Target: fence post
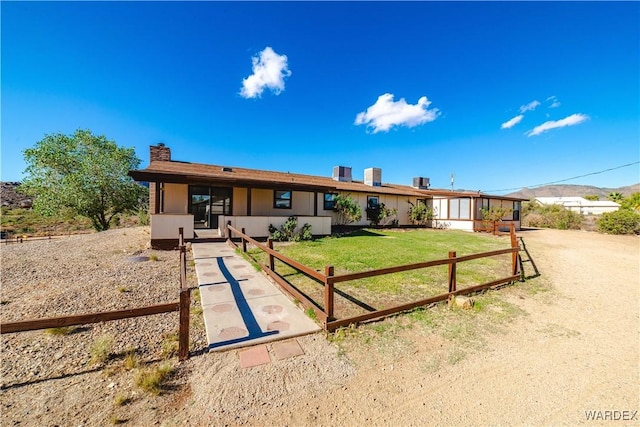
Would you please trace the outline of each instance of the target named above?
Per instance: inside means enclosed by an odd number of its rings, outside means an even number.
[[[185,288],[186,286],[186,247],[184,244],[184,234],[183,227],[179,227],[179,246],[180,268],[180,289]]]
[[[241,227],[241,231],[243,235],[241,238],[242,240],[242,244],[243,252],[246,253],[247,251],[246,241],[244,235],[246,234],[244,226],[242,229]]]
[[[334,275],[334,266],[325,266],[325,277],[326,275],[325,284],[325,313],[327,316],[327,321],[334,319],[334,284],[328,281],[329,278]]]
[[[515,233],[515,225],[512,221],[512,223],[510,223],[510,231],[511,245],[512,249],[518,248],[517,237]],[[518,273],[518,251],[514,251],[512,254],[512,275],[517,275]]]
[[[275,272],[275,261],[274,257],[270,252],[269,255],[269,267],[271,271]],[[271,238],[268,238],[267,241],[267,245],[269,249],[273,249],[273,242]]]
[[[180,306],[179,315],[180,319],[179,328],[179,347],[178,352],[179,360],[182,361],[189,359],[189,334],[190,312],[190,293],[191,289],[187,287],[183,287],[180,291]]]
[[[448,283],[449,293],[456,291],[456,260],[455,262],[456,255],[456,251],[449,251],[448,258],[454,260],[448,264]]]

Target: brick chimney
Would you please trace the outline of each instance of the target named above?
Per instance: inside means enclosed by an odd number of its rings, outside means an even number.
[[[163,184],[159,182],[149,182],[149,212],[152,214],[158,214],[163,212],[164,208]],[[171,152],[169,147],[166,147],[164,143],[160,142],[155,146],[150,146],[150,163],[157,161],[171,161]]]
[[[150,162],[157,161],[171,161],[171,152],[169,147],[166,147],[164,143],[160,142],[155,146],[150,146]]]

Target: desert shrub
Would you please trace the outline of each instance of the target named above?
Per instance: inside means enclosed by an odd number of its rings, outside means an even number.
[[[348,196],[338,194],[334,199],[335,203],[334,209],[337,214],[336,225],[347,225],[359,221],[362,217],[362,212],[358,203]]]
[[[165,382],[170,378],[174,371],[174,369],[167,362],[158,367],[145,369],[138,372],[135,377],[135,385],[145,391],[155,395],[159,395]]]
[[[113,337],[106,335],[102,335],[93,343],[90,349],[90,363],[95,364],[103,364],[109,359],[113,345],[114,341]]]
[[[576,212],[571,211],[559,205],[534,205],[532,208],[531,203],[526,211],[528,212],[523,218],[523,226],[538,227],[560,229],[580,229],[584,219],[582,215]]]
[[[179,334],[175,332],[167,332],[162,335],[163,340],[161,344],[162,348],[162,358],[167,359],[178,354],[179,346]]]
[[[540,214],[536,212],[531,212],[524,216],[523,215],[522,224],[523,226],[532,227],[543,227],[543,225],[544,217]]]
[[[150,216],[147,207],[140,207],[136,212],[138,219],[138,224],[144,226],[148,226],[150,223]]]
[[[270,238],[275,241],[295,241],[310,240],[312,239],[311,228],[311,224],[305,223],[303,226],[297,233],[296,230],[298,222],[297,217],[291,215],[287,220],[280,228],[279,230],[271,224],[269,225],[268,229]]]
[[[435,216],[435,212],[433,208],[429,207],[424,203],[419,203],[416,205],[411,204],[409,211],[409,219],[413,224],[420,225],[426,225],[429,221],[433,220]]]
[[[59,327],[49,328],[45,330],[45,332],[51,335],[69,335],[76,331],[77,327],[75,326],[66,326],[62,327]]]
[[[640,233],[640,214],[628,209],[621,209],[613,212],[603,213],[597,222],[597,227],[600,232],[611,234],[629,234]]]
[[[489,208],[485,208],[481,209],[482,217],[483,217],[483,221],[487,221],[491,222],[500,221],[505,217],[512,213],[513,209],[500,206],[493,206]]]
[[[311,240],[313,237],[311,229],[311,225],[307,223],[305,223],[300,232],[298,235],[300,238],[300,240]]]
[[[386,207],[384,203],[378,204],[367,207],[366,212],[372,226],[395,224],[397,224],[397,218],[395,218],[397,214],[397,209],[393,208],[391,209]]]

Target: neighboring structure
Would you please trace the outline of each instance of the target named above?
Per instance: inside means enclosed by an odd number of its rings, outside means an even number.
[[[337,217],[333,200],[336,194],[350,195],[361,207],[364,216],[357,225],[369,225],[365,207],[383,203],[388,208],[397,210],[398,226],[410,225],[409,212],[412,205],[423,203],[434,209],[435,218],[431,226],[472,231],[477,228],[482,217],[482,209],[497,206],[507,206],[512,212],[503,220],[514,222],[516,229],[520,229],[520,198],[487,195],[479,192],[465,192],[429,189],[429,179],[420,177],[413,180],[414,186],[382,183],[382,171],[378,168],[367,168],[364,181],[353,180],[350,167],[334,166],[332,177],[324,177],[184,162],[172,161],[170,149],[162,144],[150,147],[150,163],[147,168],[128,172],[136,181],[149,182],[152,247],[170,246],[176,242],[178,228],[183,226],[187,240],[193,238],[202,230],[212,230],[207,233],[225,237],[225,224],[229,223],[237,229],[245,228],[247,234],[254,237],[267,237],[269,224],[279,227],[291,216],[297,216],[299,224],[310,223],[313,235],[329,235]]]
[[[610,201],[594,201],[579,197],[536,197],[535,200],[539,203],[545,205],[557,204],[562,206],[569,210],[585,215],[600,215],[604,213],[616,211],[620,208],[620,204]]]

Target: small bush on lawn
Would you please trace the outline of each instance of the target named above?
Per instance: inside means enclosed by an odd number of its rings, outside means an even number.
[[[271,224],[268,227],[270,238],[275,241],[295,241],[312,240],[311,225],[307,223],[304,224],[300,231],[296,232],[296,230],[298,223],[298,218],[294,216],[290,216],[287,220],[280,228],[279,230]]]
[[[617,211],[605,213],[598,219],[597,224],[598,230],[601,232],[611,234],[629,234],[640,233],[640,214],[634,212],[626,209],[621,209]]]

